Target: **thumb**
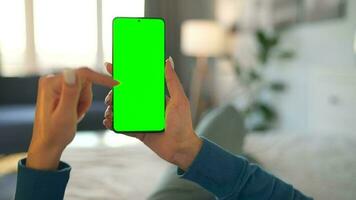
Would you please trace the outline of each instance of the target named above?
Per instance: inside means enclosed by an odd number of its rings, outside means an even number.
[[[63,72],[63,79],[61,89],[61,94],[59,99],[58,108],[60,110],[68,112],[69,111],[77,112],[77,108],[79,99],[80,91],[79,84],[76,75],[75,70],[68,69],[64,71]]]
[[[178,98],[181,98],[186,95],[185,94],[183,87],[181,84],[179,79],[174,69],[174,62],[171,56],[166,60],[165,73],[166,80],[168,91],[169,93],[171,98],[175,100]]]

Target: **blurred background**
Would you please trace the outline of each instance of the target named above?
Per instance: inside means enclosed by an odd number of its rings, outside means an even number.
[[[89,66],[97,71],[104,72],[103,62],[111,60],[111,22],[114,16],[163,17],[166,21],[166,55],[174,57],[176,69],[191,104],[193,121],[198,133],[215,139],[217,143],[235,153],[248,155],[264,167],[317,199],[353,199],[356,195],[356,76],[356,1],[347,0],[62,0],[0,0],[0,199],[12,199],[16,182],[16,167],[18,159],[25,156],[31,137],[38,77],[44,74],[56,73],[66,68]],[[94,99],[92,107],[79,126],[77,136],[63,157],[73,165],[72,177],[65,199],[146,199],[155,189],[166,169],[172,167],[158,158],[135,140],[106,130],[102,124],[105,107],[103,102],[108,90],[99,86],[93,86]],[[232,109],[239,114],[231,114]],[[152,173],[146,174],[148,168]]]

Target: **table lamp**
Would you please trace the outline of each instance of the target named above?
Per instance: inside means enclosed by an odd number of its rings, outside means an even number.
[[[224,54],[225,46],[225,32],[223,28],[219,24],[214,21],[206,20],[187,20],[182,24],[181,31],[181,50],[184,55],[191,56],[196,58],[196,66],[193,72],[192,81],[190,89],[190,99],[193,123],[195,124],[199,105],[201,89],[201,85],[207,74],[208,66],[208,57],[217,57]]]

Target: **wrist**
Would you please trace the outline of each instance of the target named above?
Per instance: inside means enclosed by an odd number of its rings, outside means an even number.
[[[188,141],[181,144],[174,155],[173,159],[173,163],[177,165],[180,168],[185,171],[187,170],[195,159],[195,158],[198,154],[201,148],[202,144],[202,140],[194,133],[194,137]]]
[[[33,168],[31,169],[46,170],[57,170],[60,160],[60,158],[64,149],[54,147],[54,144],[52,147],[48,145],[32,144],[32,142],[28,151],[26,163],[26,167]]]

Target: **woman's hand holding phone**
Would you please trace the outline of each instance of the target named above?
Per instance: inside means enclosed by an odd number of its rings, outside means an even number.
[[[62,74],[41,77],[39,81],[37,101],[35,118],[32,138],[27,157],[26,166],[30,168],[44,170],[53,170],[57,169],[62,152],[73,139],[76,131],[78,121],[83,118],[90,106],[92,101],[92,93],[91,89],[92,83],[100,84],[108,87],[112,87],[119,84],[110,77],[98,73],[86,68],[79,68],[81,69],[67,71]],[[181,84],[174,70],[174,65],[172,59],[168,59],[166,63],[165,72],[167,85],[170,95],[167,99],[166,114],[166,126],[165,133],[161,134],[143,133],[131,134],[128,136],[133,136],[139,139],[163,159],[177,165],[184,170],[188,168],[201,148],[202,142],[193,130],[189,102],[185,94]],[[111,93],[109,93],[105,101],[108,107],[105,113],[104,125],[111,130],[112,123],[112,111]],[[106,64],[108,72],[112,73],[112,64]]]
[[[200,138],[195,133],[192,124],[190,105],[182,86],[174,69],[174,64],[171,57],[166,61],[165,72],[166,82],[170,96],[166,98],[166,128],[163,134],[142,133],[128,134],[126,135],[135,137],[139,139],[152,150],[163,159],[180,167],[181,169],[186,170],[195,158],[201,148],[202,142]],[[105,112],[103,124],[109,129],[112,129],[112,92],[109,92],[105,100],[105,102],[108,106]],[[112,66],[110,63],[106,63],[107,72],[112,73]]]
[[[40,78],[38,86],[38,92],[36,110],[32,139],[28,152],[26,166],[34,169],[47,170],[56,170],[58,166],[61,154],[67,145],[73,140],[77,126],[77,122],[81,120],[91,105],[92,99],[92,83],[100,84],[108,87],[112,87],[119,84],[109,76],[103,75],[93,71],[88,68],[80,68],[76,70],[67,70],[62,74],[45,76]]]

